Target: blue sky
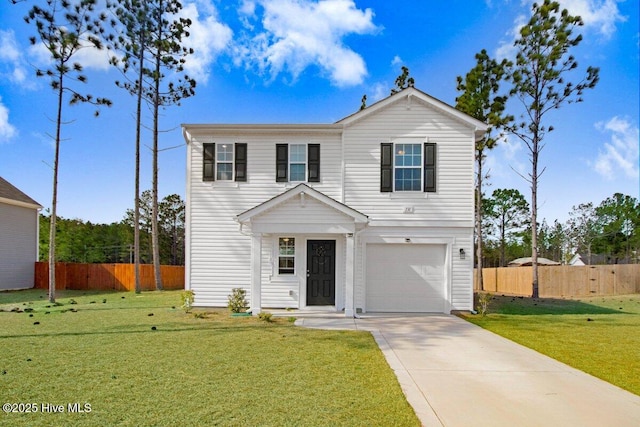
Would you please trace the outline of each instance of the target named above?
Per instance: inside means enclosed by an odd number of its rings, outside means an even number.
[[[196,52],[187,62],[188,73],[197,80],[196,95],[162,112],[160,145],[167,150],[160,152],[160,197],[175,193],[185,196],[186,151],[180,128],[180,123],[332,123],[358,110],[362,94],[367,94],[370,103],[387,96],[402,65],[408,66],[418,88],[451,105],[455,105],[457,75],[465,75],[474,64],[474,55],[484,48],[494,57],[510,57],[518,26],[529,18],[532,0],[439,0],[404,2],[377,0],[258,0],[252,1],[184,0],[183,14],[193,20],[189,42]],[[579,64],[577,80],[589,65],[601,68],[598,87],[585,93],[583,103],[568,105],[547,117],[556,130],[547,137],[540,164],[546,168],[539,186],[539,215],[550,223],[557,219],[565,221],[573,205],[589,202],[597,204],[617,191],[638,198],[639,53],[638,6],[637,0],[563,0],[561,5],[584,19],[583,41],[574,52]],[[134,148],[134,99],[115,86],[119,73],[108,66],[105,52],[82,51],[88,82],[82,88],[96,96],[106,96],[114,102],[113,108],[103,108],[99,118],[93,118],[91,106],[66,107],[61,149],[58,214],[66,218],[78,218],[98,223],[119,221],[133,204]],[[0,1],[0,174],[47,208],[51,206],[53,143],[55,99],[46,79],[35,77],[34,66],[43,65],[42,51],[29,46],[29,39],[36,31],[22,20],[35,1],[27,0],[14,5],[7,0]],[[498,188],[517,188],[530,200],[529,184],[518,175],[530,172],[527,148],[511,138],[488,155],[489,193]],[[142,148],[142,189],[151,187],[151,150]],[[512,115],[519,111],[515,100],[507,106]],[[151,133],[144,134],[144,144],[151,146]],[[151,115],[146,113],[146,124],[151,125]]]

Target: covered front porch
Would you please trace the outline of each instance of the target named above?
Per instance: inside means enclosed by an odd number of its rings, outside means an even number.
[[[364,229],[368,222],[367,216],[304,184],[300,184],[238,215],[235,220],[240,224],[241,233],[251,236],[251,268],[250,307],[253,314],[259,314],[264,307],[273,308],[307,310],[311,309],[329,312],[344,312],[345,316],[354,316],[354,287],[355,281],[354,262],[356,249],[355,244],[357,233]]]

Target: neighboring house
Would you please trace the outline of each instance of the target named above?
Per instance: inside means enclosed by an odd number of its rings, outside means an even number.
[[[39,227],[38,215],[42,206],[7,181],[0,177],[0,290],[33,288],[34,284],[34,277],[35,263],[38,259]]]
[[[508,267],[513,267],[532,266],[533,260],[532,262],[532,257],[524,257],[522,258],[518,258],[508,263]],[[543,257],[538,257],[537,260],[538,265],[545,266],[552,266],[561,265],[561,263],[556,261],[551,260]]]
[[[265,308],[327,309],[353,316],[357,312],[445,312],[473,309],[472,285],[474,205],[474,150],[476,141],[484,135],[487,125],[416,89],[407,88],[333,124],[184,124],[183,131],[187,144],[186,249],[186,288],[195,292],[195,306],[225,307],[232,288],[245,288],[254,314]]]
[[[583,260],[582,255],[578,253],[576,253],[571,259],[568,263],[568,265],[577,266],[582,266],[586,265],[584,261]]]

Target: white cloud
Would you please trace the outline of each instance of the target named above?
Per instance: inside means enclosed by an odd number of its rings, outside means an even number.
[[[507,39],[500,42],[499,46],[496,50],[495,55],[498,60],[501,60],[506,58],[510,59],[515,58],[517,51],[516,47],[514,45],[515,40],[519,37],[521,28],[525,25],[527,21],[527,17],[523,15],[518,15],[515,20],[513,27],[507,31],[506,35]]]
[[[184,18],[189,18],[192,22],[188,30],[190,34],[189,38],[184,39],[184,45],[194,49],[194,53],[186,58],[185,69],[188,75],[200,83],[208,81],[211,65],[217,55],[226,49],[231,41],[233,35],[232,31],[227,25],[220,22],[216,11],[212,4],[199,3],[188,3],[184,4],[181,14]]]
[[[397,55],[392,59],[391,64],[392,66],[396,66],[402,64],[403,64],[404,60],[403,62],[402,58]]]
[[[27,72],[24,59],[19,47],[13,30],[0,30],[0,76],[15,84],[22,84],[26,81]]]
[[[617,5],[622,0],[561,0],[561,6],[567,9],[571,15],[575,15],[580,16],[583,20],[585,27],[593,29],[604,36],[608,38],[615,32],[617,22],[626,22],[627,18],[621,15]]]
[[[2,103],[2,99],[0,97],[0,143],[4,143],[9,141],[17,135],[17,131],[15,127],[9,123],[9,111],[7,107]]]
[[[102,71],[106,71],[110,69],[109,59],[110,55],[106,48],[98,49],[86,41],[81,41],[81,46],[71,58],[71,62],[81,64],[84,70],[91,69]],[[27,51],[30,61],[38,67],[43,68],[49,68],[52,64],[51,53],[42,42],[38,41],[35,45],[30,45]]]
[[[616,30],[616,24],[619,22],[625,22],[628,18],[620,14],[617,3],[625,0],[560,0],[560,9],[567,9],[570,14],[574,16],[580,16],[584,23],[584,29],[595,31],[608,39]],[[528,16],[518,15],[514,21],[512,28],[507,31],[506,36],[506,40],[501,41],[494,55],[499,59],[508,58],[514,58],[516,53],[514,42],[520,35],[520,30],[528,21],[531,12],[533,1],[524,1],[520,4],[528,9]]]
[[[245,19],[257,19],[255,3],[262,6],[262,31],[245,39],[236,49],[236,63],[244,63],[250,66],[256,66],[262,72],[270,73],[273,79],[282,72],[289,72],[295,80],[308,66],[317,65],[328,77],[336,86],[347,86],[361,84],[367,73],[366,65],[362,57],[343,43],[343,38],[351,34],[370,34],[380,30],[373,22],[374,15],[372,9],[358,10],[353,0],[259,0],[255,2],[245,2],[241,10],[246,14]],[[246,23],[246,28],[252,28]]]
[[[484,171],[489,173],[491,178],[501,181],[514,178],[514,173],[520,175],[520,177],[526,177],[531,172],[527,170],[528,163],[522,161],[523,158],[527,158],[522,153],[525,148],[524,144],[516,137],[507,134],[497,145],[493,150],[487,150]]]
[[[604,133],[610,133],[610,140],[604,143],[603,150],[601,150],[593,165],[594,169],[605,178],[610,180],[616,178],[621,172],[626,178],[638,179],[639,175],[639,127],[634,125],[627,119],[616,117],[611,118],[608,122],[600,122],[595,125],[597,129]]]
[[[373,85],[372,91],[373,93],[371,101],[376,102],[380,100],[389,96],[389,92],[390,90],[388,86],[382,83],[377,83]]]

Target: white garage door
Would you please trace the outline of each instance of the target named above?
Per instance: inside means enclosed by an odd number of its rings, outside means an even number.
[[[366,249],[366,310],[370,312],[444,312],[446,295],[444,270],[445,258],[445,245],[404,244],[367,244]]]

